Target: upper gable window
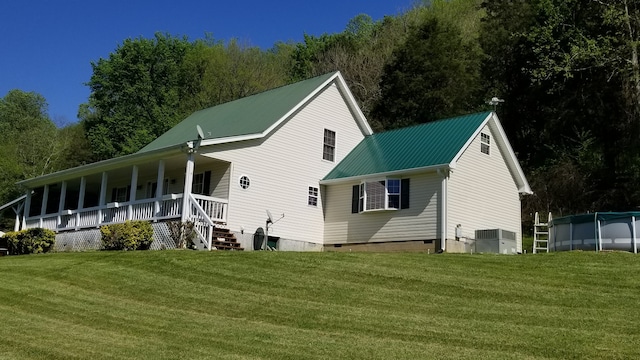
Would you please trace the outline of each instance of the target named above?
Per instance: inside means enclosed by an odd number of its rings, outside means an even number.
[[[335,158],[335,152],[336,134],[335,132],[324,128],[324,138],[323,155],[323,159],[329,161],[334,162]]]
[[[481,133],[481,152],[488,155],[490,154],[490,135],[483,133]]]

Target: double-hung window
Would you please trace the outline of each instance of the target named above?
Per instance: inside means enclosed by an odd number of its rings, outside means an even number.
[[[313,206],[317,206],[318,202],[318,197],[319,191],[317,187],[309,186],[308,189],[308,205]]]
[[[204,171],[206,172],[196,173],[193,176],[192,189],[192,193],[195,194],[205,195],[210,196],[211,171]]]
[[[334,162],[335,158],[336,132],[324,128],[324,138],[323,155],[323,159],[329,161]]]
[[[488,155],[490,154],[490,135],[483,133],[481,133],[481,152]]]
[[[193,175],[193,178],[192,193],[197,194],[203,194],[204,178],[204,173],[198,173]]]

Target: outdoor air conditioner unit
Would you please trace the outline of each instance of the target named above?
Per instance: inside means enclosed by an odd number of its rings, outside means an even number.
[[[475,230],[475,240],[476,252],[482,253],[484,252],[489,253],[512,254],[517,253],[517,248],[516,233],[511,231],[500,229],[487,229],[483,230]]]

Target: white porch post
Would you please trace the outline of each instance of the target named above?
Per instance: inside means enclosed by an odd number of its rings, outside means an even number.
[[[49,193],[49,186],[48,184],[44,186],[44,190],[42,200],[40,216],[39,225],[42,229],[43,223],[43,217],[45,216],[46,212],[47,205]]]
[[[99,227],[102,223],[103,219],[103,212],[104,206],[106,203],[106,195],[108,180],[108,176],[107,172],[103,172],[102,175],[100,192],[99,199],[98,217],[97,222],[97,223]]]
[[[132,204],[136,199],[137,186],[138,174],[138,166],[134,165],[132,169],[131,183],[130,185],[131,187],[129,199],[129,204],[127,210],[127,220],[132,220],[133,216],[133,204]]]
[[[156,187],[154,210],[155,217],[161,216],[161,211],[160,204],[164,190],[163,187],[164,183],[165,161],[161,159],[158,164],[157,178]]]
[[[31,189],[27,189],[23,214],[23,218],[22,225],[21,229],[26,229],[27,227],[26,220],[29,216],[31,204],[31,197],[32,191]]]
[[[60,197],[58,211],[58,215],[57,222],[58,226],[61,225],[61,214],[64,209],[65,205],[65,201],[67,188],[67,182],[63,181],[61,185]]]
[[[597,228],[598,246],[598,251],[602,251],[602,236],[601,225],[601,221],[599,220],[597,220]]]
[[[14,231],[16,232],[20,230],[20,214],[24,207],[24,202],[23,204],[19,204],[18,206],[13,208],[14,211],[16,215],[15,225],[14,226]]]
[[[193,176],[194,166],[194,156],[193,149],[189,149],[186,166],[185,175],[185,180],[183,194],[183,202],[181,218],[182,223],[183,222],[189,219],[190,206],[190,196],[192,189]]]
[[[632,240],[633,252],[637,254],[637,236],[636,221],[636,217],[634,216],[632,216]]]
[[[76,230],[79,228],[80,224],[80,215],[81,211],[84,207],[85,196],[86,188],[86,179],[83,175],[83,177],[81,177],[80,186],[79,192],[78,207],[76,214],[76,227],[75,225]]]

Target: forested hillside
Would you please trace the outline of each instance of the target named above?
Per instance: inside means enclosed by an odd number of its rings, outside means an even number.
[[[207,35],[197,41],[169,34],[157,34],[152,38],[126,39],[105,58],[92,61],[93,75],[86,82],[91,91],[88,101],[79,107],[80,122],[58,130],[47,114],[46,100],[38,94],[13,90],[0,99],[0,205],[23,193],[14,184],[18,180],[90,162],[135,152],[194,111],[327,72],[340,69],[375,132],[491,108],[486,101],[495,96],[506,100],[496,109],[536,195],[524,197],[523,220],[534,211],[553,211],[556,215],[588,211],[631,210],[640,206],[640,192],[634,185],[640,181],[640,67],[638,63],[640,4],[629,0],[436,0],[426,1],[401,14],[374,21],[364,13],[352,19],[341,33],[305,37],[302,43],[279,43],[267,50],[229,40],[219,40]],[[14,215],[9,209],[4,222],[9,224]]]

